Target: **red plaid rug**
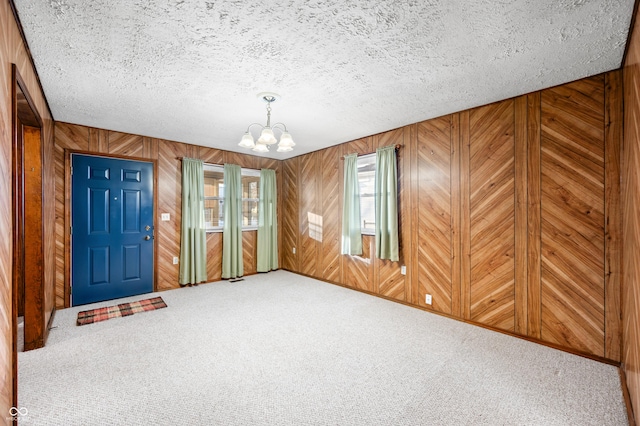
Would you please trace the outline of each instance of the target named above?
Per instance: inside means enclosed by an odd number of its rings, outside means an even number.
[[[154,298],[148,299],[106,307],[83,311],[78,313],[77,324],[78,326],[107,320],[112,318],[128,316],[138,312],[149,311],[168,307],[161,297],[156,297]]]

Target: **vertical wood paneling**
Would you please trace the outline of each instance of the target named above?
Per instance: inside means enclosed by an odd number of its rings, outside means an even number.
[[[300,240],[300,272],[310,276],[319,276],[317,263],[318,255],[318,242],[321,242],[322,217],[318,208],[317,179],[319,178],[318,173],[318,152],[313,152],[299,157],[300,195],[299,228]]]
[[[341,282],[341,261],[340,257],[341,239],[342,195],[342,181],[339,169],[341,146],[334,146],[319,152],[321,164],[320,169],[321,177],[319,181],[322,188],[322,197],[320,201],[322,208],[321,214],[322,218],[322,243],[320,247],[322,261],[320,275],[324,279],[333,282]]]
[[[534,338],[541,339],[541,315],[541,220],[540,216],[541,204],[541,165],[540,156],[541,132],[540,127],[541,99],[540,92],[527,95],[527,142],[528,146],[527,165],[527,176],[528,214],[527,219],[528,233],[527,242],[528,258],[527,265],[527,335]]]
[[[299,264],[298,259],[300,251],[299,246],[299,204],[298,193],[299,157],[294,158],[283,161],[283,202],[284,216],[282,230],[282,241],[281,250],[283,258],[283,268],[295,272],[299,272]]]
[[[416,231],[417,239],[417,283],[418,289],[417,304],[448,314],[452,314],[452,263],[453,257],[451,180],[452,158],[452,115],[417,123],[417,156],[418,198]],[[426,305],[425,294],[432,294],[432,305]]]
[[[622,270],[624,275],[622,281],[622,360],[636,423],[640,420],[640,214],[640,164],[640,18],[636,14],[628,48],[628,52],[623,69],[624,103],[624,131],[622,155],[622,182],[621,195],[622,217]]]
[[[459,176],[460,190],[460,257],[461,310],[461,317],[465,319],[471,319],[471,242],[470,235],[471,231],[470,190],[470,179],[469,175],[470,171],[470,116],[469,111],[464,111],[459,114],[460,136],[460,147],[461,145]]]
[[[461,213],[461,171],[462,141],[460,129],[460,118],[461,114],[451,114],[451,177],[450,181],[451,189],[451,217],[452,251],[451,255],[452,273],[451,281],[452,285],[451,299],[451,314],[458,317],[462,316],[462,286],[461,282],[462,262],[461,252],[462,242]]]
[[[469,170],[470,190],[469,196],[470,210],[470,244],[471,254],[470,312],[472,320],[509,331],[514,330],[514,188],[514,100],[508,100],[471,110],[470,115],[470,166]]]
[[[527,189],[527,166],[528,162],[527,141],[527,96],[520,96],[514,100],[515,126],[515,148],[514,152],[515,158],[515,215],[514,219],[515,231],[514,247],[515,251],[515,268],[514,307],[515,314],[514,331],[519,334],[526,335],[527,331],[527,289],[528,277],[527,273],[528,221],[527,212],[528,208]]]
[[[542,179],[542,201],[541,205],[542,235],[541,239],[542,289],[542,339],[578,349],[600,356],[604,356],[604,86],[602,75],[542,91],[541,175]]]
[[[418,260],[418,243],[419,237],[413,228],[418,222],[418,209],[419,203],[418,194],[419,180],[418,157],[417,153],[418,147],[418,123],[408,126],[408,132],[405,132],[405,142],[406,166],[405,183],[408,184],[409,190],[405,194],[405,199],[409,201],[409,215],[408,213],[409,223],[404,224],[401,230],[405,241],[410,242],[405,248],[406,269],[407,271],[406,283],[409,302],[417,305],[419,301]]]
[[[623,118],[622,89],[622,77],[621,72],[616,71],[605,74],[605,259],[605,358],[621,361],[621,331],[620,327],[621,305],[621,276],[622,252],[620,244],[621,236],[620,182],[621,171],[620,162],[620,153],[622,142],[622,122]]]

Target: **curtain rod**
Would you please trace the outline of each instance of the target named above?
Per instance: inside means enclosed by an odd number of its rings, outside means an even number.
[[[401,150],[399,149],[405,146],[402,144],[397,144],[395,145],[395,149],[396,151]],[[359,154],[357,155],[359,156],[363,155],[367,155],[375,153],[374,151],[373,153]],[[344,156],[341,156],[340,159],[341,161],[344,160]]]

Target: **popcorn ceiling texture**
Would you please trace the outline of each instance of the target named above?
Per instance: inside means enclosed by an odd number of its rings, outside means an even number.
[[[266,123],[265,104],[255,98],[259,92],[274,91],[283,97],[273,105],[272,122],[284,121],[297,144],[292,153],[269,152],[266,156],[282,159],[442,115],[504,99],[618,68],[622,61],[634,0],[385,0],[277,0],[268,2],[252,0],[117,0],[14,0],[55,120],[248,153],[237,145],[250,122]]]

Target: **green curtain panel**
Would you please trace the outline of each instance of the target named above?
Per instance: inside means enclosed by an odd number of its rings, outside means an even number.
[[[183,158],[182,163],[182,211],[179,279],[181,285],[198,283],[207,281],[206,253],[206,231],[204,217],[204,184],[203,161],[195,159]]]
[[[362,255],[361,217],[360,212],[360,199],[358,178],[357,165],[357,153],[344,156],[344,193],[342,223],[342,244],[341,253],[351,255]]]
[[[274,170],[266,169],[261,169],[260,175],[259,198],[259,205],[258,209],[259,221],[257,235],[257,272],[263,272],[278,269],[278,249],[277,226],[277,197],[276,174]]]
[[[398,237],[397,174],[397,167],[395,145],[376,149],[375,195],[375,233],[376,255],[379,259],[388,259],[392,261],[399,261]]]
[[[224,164],[224,214],[223,237],[222,278],[234,278],[243,276],[242,228],[242,200],[241,169],[238,165],[228,164]]]

